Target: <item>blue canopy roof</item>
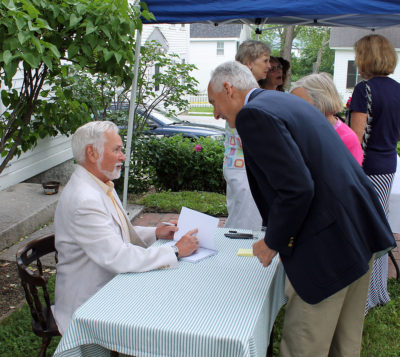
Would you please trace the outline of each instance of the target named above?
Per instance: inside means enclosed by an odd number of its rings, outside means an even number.
[[[292,0],[278,1],[256,0],[195,0],[147,0],[146,2],[151,12],[155,15],[157,23],[192,23],[199,22],[222,23],[244,23],[262,25],[262,24],[299,25],[335,26],[352,26],[372,29],[400,25],[400,0]]]

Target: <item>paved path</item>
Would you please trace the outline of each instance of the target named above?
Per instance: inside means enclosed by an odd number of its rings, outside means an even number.
[[[134,226],[135,225],[142,226],[156,226],[159,222],[173,220],[177,220],[179,215],[175,213],[140,213],[133,221]],[[223,227],[225,223],[226,219],[226,217],[220,217],[219,226],[219,227]]]

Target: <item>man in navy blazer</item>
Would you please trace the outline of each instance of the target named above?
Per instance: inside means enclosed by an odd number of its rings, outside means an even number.
[[[370,273],[369,264],[374,253],[386,251],[396,244],[372,184],[322,113],[305,101],[291,94],[257,89],[257,84],[248,68],[236,62],[227,62],[217,67],[212,75],[208,89],[209,101],[214,107],[214,117],[226,119],[230,127],[236,128],[241,138],[250,188],[267,230],[264,239],[253,244],[253,253],[266,268],[278,251],[287,275],[286,292],[288,297],[281,348],[281,356],[360,356],[365,301],[367,297]]]

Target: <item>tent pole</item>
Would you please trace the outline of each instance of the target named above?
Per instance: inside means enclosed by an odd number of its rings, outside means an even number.
[[[131,91],[130,103],[128,119],[127,139],[126,148],[126,156],[124,176],[123,199],[123,207],[126,211],[127,201],[128,184],[129,176],[129,172],[131,153],[131,148],[132,138],[134,119],[134,115],[136,103],[137,91],[137,86],[138,72],[140,60],[141,36],[141,31],[137,30],[136,31],[135,62],[134,67],[134,74]]]

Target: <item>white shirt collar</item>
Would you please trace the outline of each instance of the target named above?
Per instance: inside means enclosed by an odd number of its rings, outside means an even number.
[[[253,91],[257,89],[258,88],[254,88],[250,90],[247,94],[245,98],[244,104],[245,106],[248,102],[250,96],[253,92]]]

